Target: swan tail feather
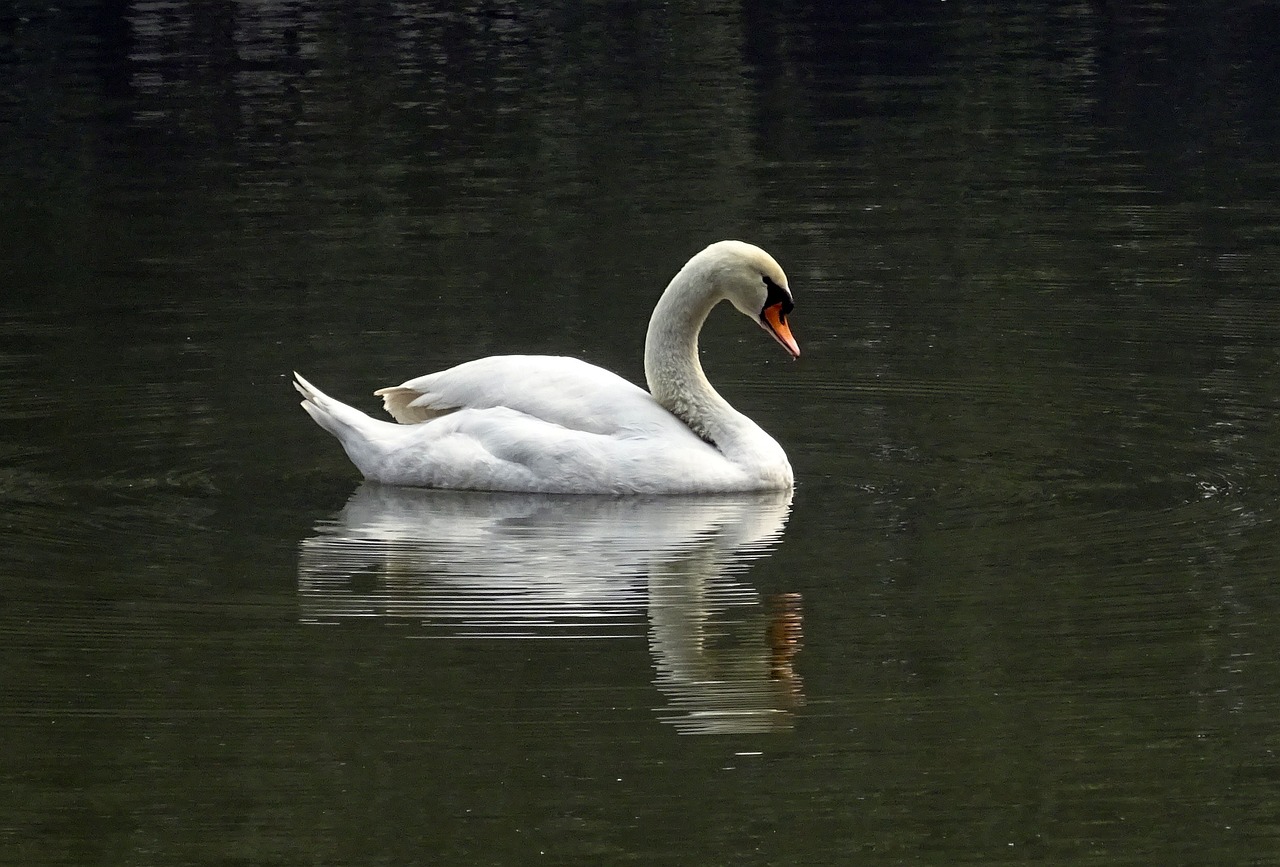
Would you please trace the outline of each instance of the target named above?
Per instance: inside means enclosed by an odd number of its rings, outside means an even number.
[[[316,387],[295,371],[294,376],[294,387],[303,396],[302,407],[316,423],[345,444],[354,438],[367,440],[370,436],[370,426],[377,423],[364,413],[329,396]]]

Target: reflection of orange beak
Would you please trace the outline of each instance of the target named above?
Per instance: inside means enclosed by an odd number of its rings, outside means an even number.
[[[781,303],[768,306],[762,311],[761,320],[767,331],[795,358],[800,357],[800,350],[797,343],[792,335],[783,311]]]

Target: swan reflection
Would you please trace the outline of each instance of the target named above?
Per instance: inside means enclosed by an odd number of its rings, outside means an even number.
[[[375,618],[420,626],[431,634],[464,637],[519,638],[647,637],[657,686],[667,703],[658,716],[686,733],[765,731],[788,727],[802,691],[791,661],[800,645],[800,597],[785,593],[765,601],[740,575],[776,547],[788,516],[789,492],[648,499],[433,491],[366,484],[357,489],[344,508],[301,543],[298,582],[301,616],[305,622],[337,623],[352,618]]]

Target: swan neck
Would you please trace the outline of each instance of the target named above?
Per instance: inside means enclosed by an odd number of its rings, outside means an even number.
[[[712,309],[723,297],[708,274],[690,264],[675,276],[661,297],[650,320],[645,347],[645,373],[649,390],[659,403],[686,423],[699,436],[716,442],[720,438],[722,422],[736,413],[707,380],[699,359],[698,336]]]

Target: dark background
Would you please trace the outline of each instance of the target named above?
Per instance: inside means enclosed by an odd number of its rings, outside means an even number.
[[[1266,3],[587,3],[135,2],[0,7],[0,860],[26,864],[428,864],[1277,863],[1280,654],[1276,596],[1280,378],[1276,4]],[[341,510],[359,482],[339,448],[296,407],[289,370],[372,412],[372,389],[489,353],[542,352],[582,356],[638,381],[645,321],[661,287],[692,253],[725,236],[760,243],[782,262],[796,295],[797,364],[728,313],[714,316],[702,341],[712,381],[788,449],[798,484],[782,536],[747,555],[731,545],[733,521],[702,525],[705,503],[675,509],[694,540],[651,533],[614,573],[568,508],[515,522],[518,546],[488,544],[442,499],[422,506],[446,533],[381,512],[382,530],[354,526]],[[719,695],[718,682],[770,687],[777,675],[755,668],[779,593],[801,599],[800,696],[773,730],[684,737],[673,712],[663,613],[644,589],[682,575],[677,613],[706,639],[692,695]],[[631,600],[614,639],[460,637],[445,613],[498,578],[515,584],[558,574],[547,617],[605,614],[610,594],[566,602],[593,581]],[[314,623],[310,547],[335,538],[334,597],[385,606]],[[473,506],[482,519],[517,507],[494,499]]]

